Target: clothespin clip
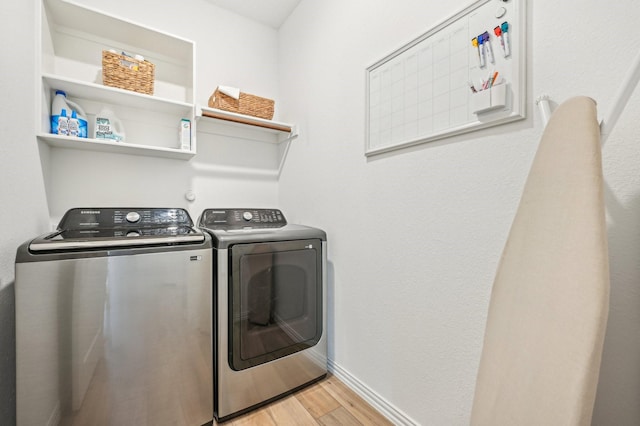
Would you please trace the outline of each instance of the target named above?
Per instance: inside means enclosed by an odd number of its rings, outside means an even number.
[[[482,34],[483,40],[483,44],[486,51],[487,57],[489,61],[489,62],[494,63],[496,63],[495,62],[490,41],[490,37],[489,33],[486,31]]]
[[[502,37],[504,38],[504,55],[505,57],[510,56],[510,50],[509,29],[509,25],[506,21],[501,24]]]
[[[480,68],[483,68],[486,64],[485,55],[484,38],[482,34],[477,37],[478,47],[479,45],[480,61]]]
[[[478,56],[479,66],[482,67],[482,62],[479,48],[478,39],[479,38],[475,37],[471,40],[472,46],[476,49]]]

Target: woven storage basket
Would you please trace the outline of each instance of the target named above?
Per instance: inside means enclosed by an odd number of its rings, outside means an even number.
[[[109,86],[151,95],[154,93],[154,79],[155,65],[147,61],[141,61],[131,57],[107,51],[102,51],[102,66],[103,84]]]
[[[208,103],[209,107],[246,115],[272,120],[274,113],[274,101],[270,99],[264,98],[250,94],[240,92],[239,99],[236,99],[225,94],[216,89],[209,99]]]

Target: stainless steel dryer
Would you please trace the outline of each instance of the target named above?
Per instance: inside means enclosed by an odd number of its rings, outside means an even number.
[[[16,306],[17,426],[38,425],[178,425],[199,426],[213,421],[213,391],[211,337],[212,299],[211,284],[212,253],[211,237],[195,228],[187,212],[182,209],[155,209],[84,208],[67,211],[56,231],[25,243],[17,251],[15,288]]]
[[[214,417],[221,422],[324,378],[327,370],[326,310],[326,234],[322,230],[305,226],[288,224],[281,211],[272,209],[206,209],[200,217],[197,225],[211,233],[213,240],[214,264],[213,272],[214,292]]]

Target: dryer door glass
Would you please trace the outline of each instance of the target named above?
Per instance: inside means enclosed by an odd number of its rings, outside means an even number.
[[[240,244],[231,247],[231,267],[232,273],[229,309],[231,364],[233,369],[240,370],[268,362],[313,346],[319,341],[322,333],[322,245],[319,239],[268,243]]]

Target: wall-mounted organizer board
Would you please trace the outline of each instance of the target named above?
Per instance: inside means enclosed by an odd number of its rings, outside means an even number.
[[[526,7],[525,0],[479,0],[367,68],[365,73],[366,89],[366,138],[365,155],[369,156],[525,118],[526,86],[525,17]]]

